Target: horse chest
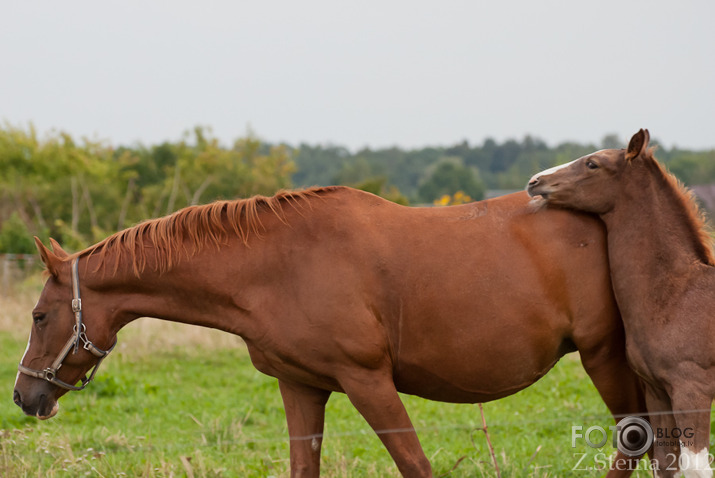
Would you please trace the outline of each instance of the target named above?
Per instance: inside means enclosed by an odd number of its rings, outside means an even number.
[[[683,331],[687,331],[687,327],[676,327],[672,322],[653,324],[649,327],[648,334],[644,333],[644,327],[637,330],[626,330],[626,355],[631,368],[642,378],[650,383],[663,385],[677,381],[679,373],[679,364],[686,362],[697,362],[700,348],[695,342],[697,335],[691,340],[682,339]]]
[[[661,363],[663,356],[668,354],[667,350],[659,340],[653,340],[653,337],[644,337],[637,333],[631,334],[626,333],[626,353],[628,362],[633,370],[644,379],[649,382],[657,382],[662,379],[661,374],[663,370]]]
[[[648,358],[647,359],[648,354],[646,353],[640,348],[627,341],[626,353],[628,362],[633,370],[640,376],[647,379],[652,378]]]

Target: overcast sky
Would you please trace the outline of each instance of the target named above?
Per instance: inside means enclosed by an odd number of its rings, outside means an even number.
[[[41,133],[56,129],[117,144],[152,143],[177,139],[196,124],[208,125],[226,144],[250,130],[263,140],[339,144],[355,149],[362,147],[448,145],[465,139],[479,145],[487,136],[500,140],[534,135],[554,145],[565,140],[598,143],[605,134],[616,133],[624,140],[643,126],[665,145],[698,149],[715,147],[715,1],[689,1],[447,1],[222,1],[34,1],[4,2],[0,14],[0,119],[21,127],[33,122]]]

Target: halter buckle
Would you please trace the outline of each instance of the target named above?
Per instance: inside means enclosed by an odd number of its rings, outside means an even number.
[[[80,298],[73,298],[71,304],[72,302],[72,311],[76,313],[81,311],[82,309],[82,302]]]

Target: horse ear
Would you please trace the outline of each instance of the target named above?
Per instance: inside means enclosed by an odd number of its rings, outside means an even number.
[[[640,129],[630,140],[626,154],[626,159],[631,160],[639,156],[647,151],[649,141],[650,137],[649,133],[647,129]]]
[[[53,277],[57,277],[62,259],[46,248],[39,238],[35,236],[34,239],[39,253],[42,261],[45,265],[48,271]]]
[[[58,242],[52,238],[49,239],[49,240],[52,247],[53,253],[57,256],[62,259],[64,259],[70,255],[65,251],[62,248]]]

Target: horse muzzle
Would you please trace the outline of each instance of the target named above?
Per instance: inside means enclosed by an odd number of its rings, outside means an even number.
[[[13,393],[13,400],[15,404],[19,406],[26,415],[35,417],[41,420],[45,420],[53,417],[59,412],[59,404],[52,392],[44,393],[44,390],[34,396],[34,398],[22,393],[16,388]]]
[[[548,200],[548,196],[553,192],[552,188],[547,184],[543,180],[540,176],[533,176],[530,180],[526,188],[527,193],[532,197],[541,196],[543,199]]]

